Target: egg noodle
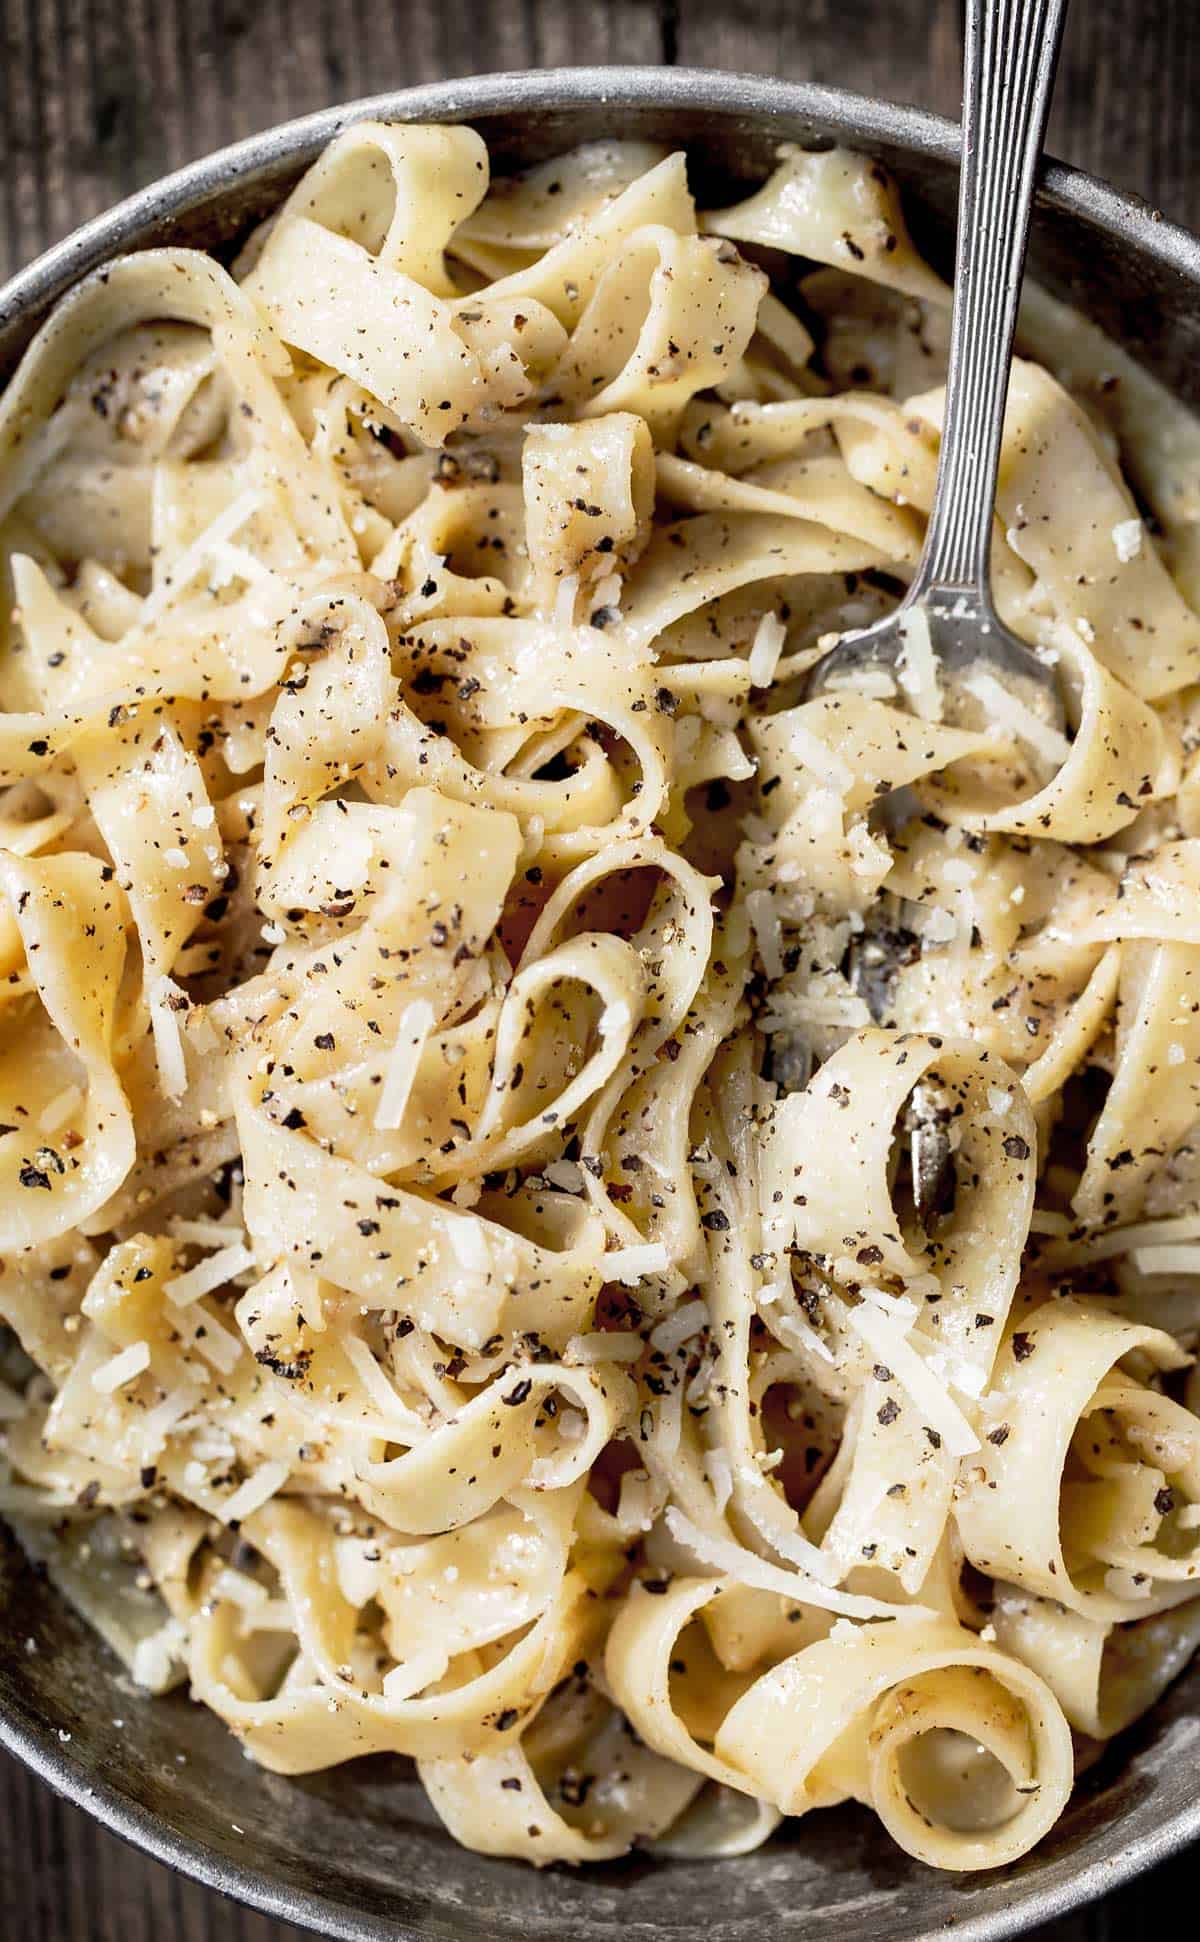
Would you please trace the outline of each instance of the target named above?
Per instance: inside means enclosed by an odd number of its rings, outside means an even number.
[[[870,1805],[903,1850],[939,1868],[985,1869],[1029,1850],[1064,1811],[1077,1765],[1154,1701],[1200,1641],[1200,1398],[1191,1370],[1200,1312],[1200,432],[1096,329],[1033,292],[1007,411],[994,550],[998,611],[1062,677],[1065,733],[982,673],[951,709],[918,620],[898,671],[805,699],[807,673],[841,634],[893,608],[919,555],[936,465],[950,293],[914,251],[888,176],[850,153],[783,150],[766,186],[724,211],[697,216],[682,157],[639,143],[597,144],[490,187],[486,148],[471,129],[359,124],[337,138],[232,266],[174,247],[123,258],[78,286],[42,327],[0,406],[0,549],[7,578],[0,727],[0,1316],[6,1324],[2,1511],[146,1690],[186,1684],[268,1769],[295,1775],[382,1750],[414,1756],[434,1807],[461,1843],[539,1863],[750,1851],[786,1816],[851,1798]]]

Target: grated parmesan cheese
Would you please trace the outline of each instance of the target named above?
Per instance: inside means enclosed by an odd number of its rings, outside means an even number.
[[[245,1234],[241,1227],[217,1220],[191,1219],[176,1216],[170,1218],[167,1223],[168,1233],[177,1240],[202,1246],[216,1248],[234,1245],[245,1246]]]
[[[131,1676],[136,1684],[151,1692],[159,1692],[169,1685],[176,1665],[186,1663],[188,1636],[186,1628],[178,1618],[170,1618],[162,1627],[139,1641],[134,1649],[130,1665]]]
[[[142,602],[138,618],[140,631],[153,626],[166,611],[177,595],[197,575],[208,556],[248,521],[259,509],[263,502],[262,490],[251,486],[231,502],[192,543],[166,571],[161,582]]]
[[[91,1379],[93,1388],[103,1394],[112,1394],[142,1374],[150,1365],[150,1350],[148,1342],[142,1340],[130,1345],[93,1371]]]
[[[630,1537],[646,1533],[652,1528],[659,1506],[658,1488],[645,1470],[630,1470],[623,1474],[620,1485],[617,1512],[617,1521],[623,1534]]]
[[[596,583],[594,590],[594,598],[598,607],[606,609],[613,618],[620,619],[620,604],[623,592],[623,584],[620,574],[614,571],[610,573]]]
[[[356,1607],[364,1606],[378,1591],[382,1575],[382,1560],[378,1553],[378,1543],[351,1536],[335,1538],[333,1546],[335,1566],[339,1590],[348,1603]],[[374,1558],[367,1558],[366,1551],[373,1548],[377,1554]]]
[[[847,1320],[875,1355],[891,1369],[930,1427],[936,1431],[953,1455],[964,1456],[980,1448],[979,1439],[951,1397],[947,1386],[927,1363],[895,1321],[869,1301],[847,1310]]]
[[[382,1682],[383,1697],[390,1703],[395,1704],[411,1698],[444,1677],[450,1661],[444,1648],[431,1646],[415,1653],[389,1670],[384,1676]]]
[[[449,1221],[447,1233],[451,1248],[459,1265],[472,1274],[487,1277],[492,1270],[492,1258],[483,1222],[474,1216],[466,1215],[460,1219]]]
[[[139,1456],[142,1464],[149,1464],[159,1455],[171,1430],[177,1426],[199,1399],[198,1390],[186,1383],[172,1391],[142,1417],[140,1425]]]
[[[901,687],[910,699],[915,713],[923,720],[937,722],[942,720],[943,709],[937,660],[933,650],[928,616],[923,606],[913,605],[901,609],[895,618],[904,645],[897,662],[897,677]]]
[[[341,1344],[346,1357],[358,1376],[370,1400],[389,1424],[401,1429],[415,1438],[424,1434],[424,1426],[420,1419],[401,1399],[367,1343],[358,1335],[346,1334]]]
[[[672,1537],[704,1564],[723,1575],[730,1575],[741,1581],[782,1595],[792,1603],[802,1602],[849,1616],[895,1618],[896,1607],[875,1599],[842,1591],[806,1573],[802,1576],[775,1566],[726,1536],[702,1530],[672,1505],[665,1511],[665,1523]],[[914,1606],[903,1610],[906,1618],[922,1614],[926,1608]],[[832,1560],[821,1559],[822,1567],[830,1573],[838,1569]]]
[[[786,639],[788,629],[776,613],[768,612],[761,617],[754,635],[748,660],[748,670],[751,686],[761,690],[770,687],[774,679]]]
[[[1137,516],[1113,525],[1111,536],[1118,561],[1123,564],[1130,563],[1142,550],[1144,529],[1141,521]]]
[[[696,1299],[682,1304],[654,1327],[649,1338],[651,1346],[666,1355],[672,1355],[681,1344],[706,1328],[709,1322],[709,1310],[704,1300]]]
[[[166,1280],[163,1292],[176,1308],[186,1307],[255,1265],[253,1254],[243,1243],[235,1242],[231,1245],[222,1247],[182,1275]]]
[[[759,950],[768,979],[776,980],[783,976],[784,969],[782,928],[775,897],[770,889],[760,888],[748,892],[745,899],[746,910],[758,941]]]
[[[435,1014],[428,999],[412,1000],[404,1009],[399,1020],[396,1040],[390,1055],[383,1087],[375,1115],[375,1125],[378,1130],[393,1130],[399,1127],[403,1119],[426,1042],[435,1022]]]
[[[600,1268],[606,1280],[619,1282],[625,1285],[635,1285],[645,1277],[669,1272],[671,1263],[665,1245],[661,1243],[649,1243],[619,1249],[603,1255],[600,1261]]]
[[[853,786],[855,778],[851,767],[814,733],[793,717],[788,726],[788,737],[791,749],[803,767],[815,775],[824,785],[840,794],[848,792]]]
[[[636,1332],[615,1330],[611,1331],[594,1331],[576,1335],[568,1340],[563,1361],[576,1366],[609,1360],[621,1362],[636,1362],[640,1357],[644,1347],[643,1339]]]
[[[268,1461],[252,1472],[218,1508],[217,1514],[224,1523],[241,1522],[265,1505],[279,1490],[291,1474],[287,1465],[278,1461]]]
[[[585,1184],[582,1170],[577,1162],[567,1159],[558,1159],[543,1167],[543,1176],[551,1186],[572,1194],[582,1193]]]
[[[179,1099],[186,1092],[188,1083],[186,1061],[177,1010],[187,1010],[189,1002],[183,992],[171,979],[164,976],[156,981],[148,993],[152,1031],[160,1082],[164,1094],[170,1099]]]
[[[222,1374],[229,1374],[236,1365],[242,1350],[241,1338],[233,1335],[217,1322],[210,1310],[201,1310],[201,1320],[193,1325],[187,1338],[190,1346]],[[181,1310],[178,1315],[177,1326],[184,1333],[184,1316]]]
[[[918,1310],[916,1304],[907,1297],[894,1295],[876,1286],[868,1284],[862,1287],[861,1292],[864,1297],[886,1313],[894,1317],[906,1332],[911,1329],[917,1318]]]
[[[553,613],[554,622],[558,627],[571,628],[575,625],[575,614],[579,585],[579,574],[564,575],[560,581],[556,590]]]
[[[1047,764],[1058,770],[1065,764],[1071,753],[1071,745],[1065,736],[1025,704],[993,675],[983,670],[976,670],[964,679],[963,686],[984,706],[991,724],[1001,729],[1010,731],[1014,738],[1028,747]]]

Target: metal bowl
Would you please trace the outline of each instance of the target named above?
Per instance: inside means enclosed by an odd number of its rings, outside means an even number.
[[[865,1934],[912,1942],[953,1931],[959,1942],[996,1942],[1076,1907],[1164,1858],[1200,1834],[1200,1775],[1195,1758],[1200,1669],[1191,1674],[1084,1779],[1062,1821],[1040,1848],[1012,1867],[979,1877],[935,1874],[898,1851],[870,1815],[849,1807],[807,1817],[753,1856],[704,1864],[633,1859],[601,1868],[540,1872],[459,1850],[440,1827],[406,1761],[375,1759],[302,1780],[284,1780],[251,1766],[219,1720],[180,1696],[154,1700],[135,1692],[101,1643],[35,1572],[10,1539],[0,1538],[0,1741],[65,1796],[156,1857],[263,1910],[354,1942],[511,1938],[513,1942],[615,1942],[630,1935],[657,1942],[703,1930],[708,1942],[803,1935],[806,1942],[857,1942]],[[598,69],[489,76],[393,93],[295,121],[201,161],[134,196],[48,253],[0,292],[0,379],[10,370],[42,315],[82,275],[119,252],[166,241],[226,250],[269,209],[336,132],[355,118],[468,120],[482,132],[500,169],[545,159],[581,141],[616,134],[660,139],[691,150],[699,194],[722,201],[767,172],[778,141],[843,142],[883,160],[900,177],[917,240],[944,266],[956,199],[958,131],[940,118],[827,88],[681,70]],[[1035,275],[1087,312],[1185,398],[1200,400],[1200,243],[1138,203],[1071,169],[1051,165],[1040,193],[1031,255]]]

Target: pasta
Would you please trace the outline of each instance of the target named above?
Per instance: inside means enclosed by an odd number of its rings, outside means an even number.
[[[784,149],[767,183],[730,209],[697,214],[682,157],[639,142],[597,144],[490,187],[486,149],[471,129],[357,124],[339,136],[233,264],[171,247],[126,258],[79,286],[40,330],[0,406],[0,555],[7,584],[0,663],[0,1289],[4,1516],[149,1693],[186,1683],[267,1769],[296,1775],[381,1750],[413,1756],[437,1813],[461,1843],[538,1863],[749,1852],[786,1817],[856,1799],[920,1862],[967,1871],[1012,1861],[1055,1825],[1082,1760],[1150,1705],[1200,1642],[1200,794],[1200,622],[1194,609],[1194,428],[1121,353],[1034,291],[1008,405],[993,553],[998,610],[1060,675],[1068,731],[1048,728],[986,674],[952,698],[914,620],[900,671],[811,697],[806,678],[834,641],[893,607],[918,558],[936,470],[949,292],[913,249],[891,178],[854,154]]]

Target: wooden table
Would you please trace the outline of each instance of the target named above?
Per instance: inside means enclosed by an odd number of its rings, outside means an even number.
[[[144,182],[224,143],[310,109],[393,86],[474,71],[592,63],[681,63],[836,83],[957,113],[961,18],[958,0],[409,0],[0,0],[0,156],[0,275],[6,275],[65,232]],[[1144,195],[1169,216],[1200,229],[1200,11],[1195,0],[1075,0],[1049,139],[1056,154]],[[291,1942],[300,1932],[240,1910],[136,1854],[55,1799],[19,1767],[0,1758],[0,1936],[40,1942]],[[1042,1931],[1043,1942],[1139,1942],[1179,1916],[1200,1886],[1200,1865],[1187,1857],[1078,1917]]]

